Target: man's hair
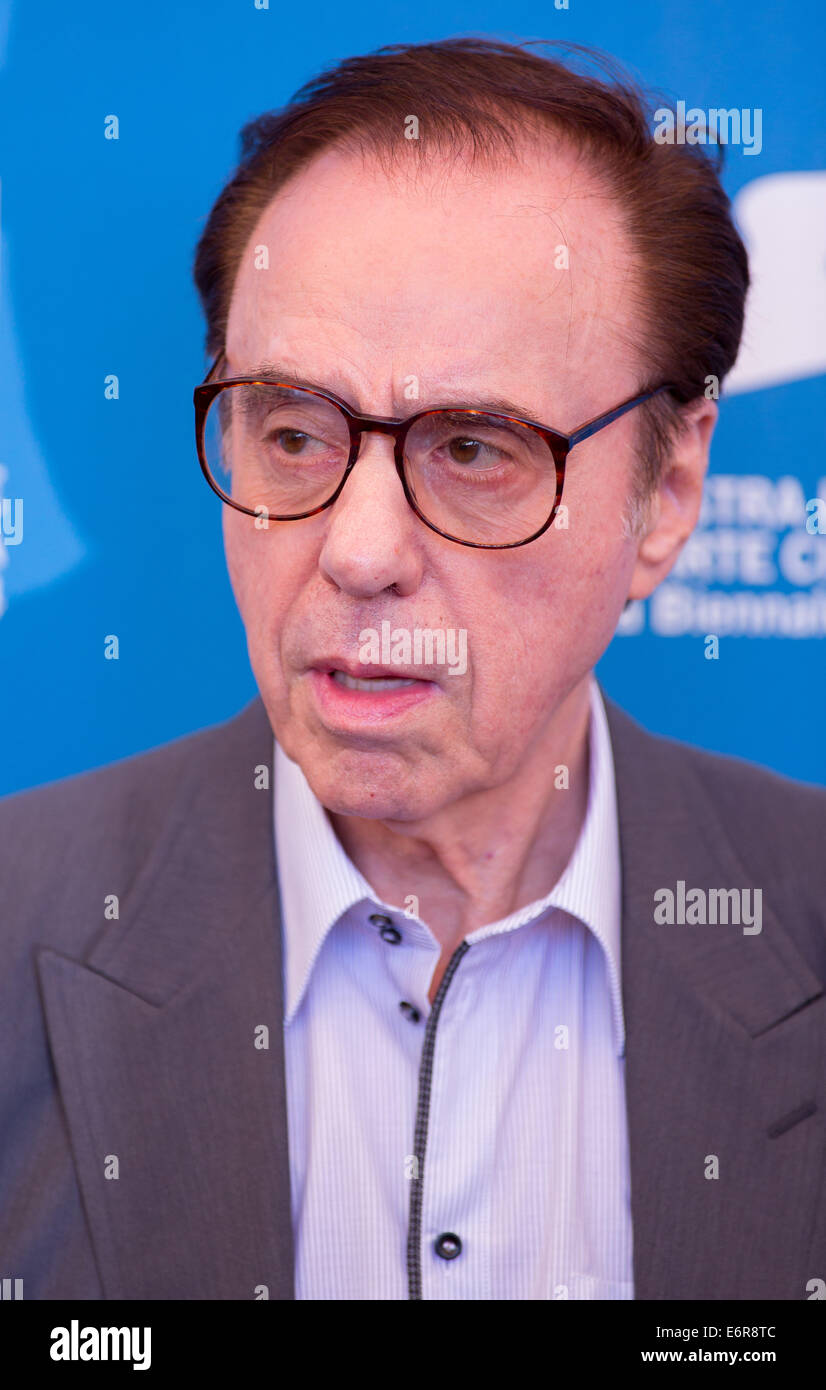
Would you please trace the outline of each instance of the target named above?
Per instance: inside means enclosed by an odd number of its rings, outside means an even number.
[[[470,36],[417,45],[389,45],[371,54],[348,58],[305,84],[287,105],[247,123],[241,131],[241,161],[212,208],[196,250],[194,276],[206,319],[206,351],[212,357],[224,350],[230,300],[240,262],[257,221],[277,192],[316,155],[333,147],[375,157],[387,172],[414,153],[422,165],[430,156],[470,152],[471,160],[495,169],[506,156],[516,160],[526,139],[556,134],[578,151],[622,210],[640,273],[640,340],[632,345],[647,376],[640,389],[670,381],[677,391],[659,395],[639,409],[641,458],[631,505],[634,530],[681,424],[681,406],[706,394],[707,378],[716,378],[715,393],[736,360],[750,275],[745,249],[732,220],[729,201],[720,182],[721,146],[654,141],[653,101],[613,59],[579,44],[549,45],[566,50],[567,65],[519,45]],[[404,138],[411,116],[419,121],[418,139]],[[596,63],[607,80],[587,70]],[[575,70],[571,53],[586,70]]]

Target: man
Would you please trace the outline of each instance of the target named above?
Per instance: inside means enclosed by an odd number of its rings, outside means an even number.
[[[6,801],[1,832],[5,907],[0,1245],[6,1274],[23,1278],[27,1297],[194,1299],[805,1299],[826,1275],[824,792],[646,734],[600,693],[592,674],[627,601],[646,597],[668,573],[696,521],[717,407],[706,380],[722,381],[736,356],[749,275],[714,168],[702,148],[656,145],[638,96],[511,45],[460,39],[351,59],[244,132],[243,162],[211,213],[195,262],[214,361],[195,397],[200,466],[222,499],[226,555],[261,698],[227,723],[120,764]]]

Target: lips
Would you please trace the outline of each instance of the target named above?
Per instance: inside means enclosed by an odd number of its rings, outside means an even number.
[[[344,688],[369,693],[373,693],[404,688],[417,683],[413,678],[390,678],[376,677],[356,678],[337,670],[331,673],[332,679]]]
[[[313,663],[307,671],[308,686],[316,713],[325,727],[336,735],[358,739],[379,737],[384,728],[392,738],[392,731],[398,728],[398,721],[413,718],[416,710],[442,694],[439,683],[402,669],[384,666],[376,668],[376,676],[365,677],[363,665],[356,665],[347,659],[334,656]]]
[[[341,676],[348,678],[345,688],[358,688],[362,685],[369,690],[379,689],[381,682],[392,682],[394,688],[399,682],[438,683],[431,675],[423,674],[423,668],[406,669],[402,666],[393,665],[387,666],[370,663],[355,663],[345,657],[331,656],[312,661],[309,668],[335,678]],[[358,682],[359,686],[353,686],[349,682]]]

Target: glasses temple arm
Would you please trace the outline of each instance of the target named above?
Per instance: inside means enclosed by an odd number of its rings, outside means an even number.
[[[672,384],[666,383],[627,401],[606,414],[599,416],[584,424],[568,436],[569,448],[588,438],[632,409],[664,391],[675,389]]]
[[[224,353],[222,349],[212,362],[204,379],[202,384],[206,384],[211,381],[217,368],[224,358]]]

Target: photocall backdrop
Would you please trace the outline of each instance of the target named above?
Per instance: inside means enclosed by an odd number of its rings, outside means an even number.
[[[192,253],[210,206],[238,159],[237,131],[249,118],[284,103],[299,86],[331,62],[387,44],[477,33],[510,40],[561,39],[598,45],[683,109],[686,137],[695,112],[728,111],[725,183],[750,252],[754,279],[741,358],[723,393],[702,522],[673,575],[650,602],[631,607],[598,670],[607,691],[647,727],[712,749],[745,757],[807,781],[826,783],[824,724],[826,605],[826,187],[823,11],[819,0],[778,5],[767,0],[573,0],[323,4],[292,7],[273,0],[146,0],[126,6],[100,0],[0,0],[0,217],[3,288],[0,332],[0,486],[4,545],[0,545],[0,792],[8,792],[100,765],[228,717],[256,693],[221,551],[221,506],[200,476],[194,448],[192,388],[204,376],[203,325],[191,277]],[[106,659],[106,638],[118,637],[118,660]],[[106,399],[106,382],[115,376],[118,398]]]

